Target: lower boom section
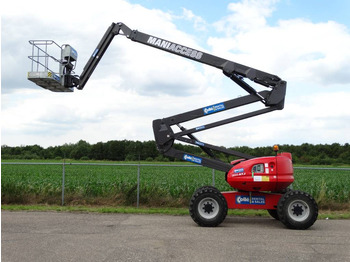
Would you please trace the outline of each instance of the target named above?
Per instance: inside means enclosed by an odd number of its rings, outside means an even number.
[[[229,192],[221,192],[224,197],[225,197],[227,204],[228,209],[269,209],[267,210],[277,209],[277,204],[283,194],[274,193],[254,192],[247,192],[231,191]]]
[[[198,156],[191,154],[187,153],[183,151],[172,148],[169,149],[169,150],[164,153],[163,154],[167,156],[173,157],[189,162],[207,167],[215,169],[220,171],[227,172],[233,167],[232,165],[224,162],[218,159],[211,159],[204,157]]]

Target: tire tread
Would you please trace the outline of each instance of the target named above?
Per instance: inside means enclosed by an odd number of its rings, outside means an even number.
[[[228,210],[227,203],[225,198],[218,189],[212,186],[204,186],[202,187],[197,189],[192,196],[190,200],[189,207],[189,212],[191,216],[191,217],[199,226],[208,227],[215,227],[222,223],[226,217]],[[221,210],[216,218],[212,220],[206,220],[201,217],[196,210],[197,206],[198,199],[203,196],[208,195],[208,194],[212,194],[214,196],[218,198],[218,199],[222,204],[222,210]]]

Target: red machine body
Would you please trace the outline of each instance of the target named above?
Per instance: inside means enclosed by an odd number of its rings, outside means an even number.
[[[240,191],[260,191],[279,192],[288,187],[294,180],[293,172],[292,157],[290,153],[284,153],[279,153],[275,156],[263,157],[246,160],[242,159],[231,162],[231,164],[238,163],[227,173],[226,180],[229,185]]]

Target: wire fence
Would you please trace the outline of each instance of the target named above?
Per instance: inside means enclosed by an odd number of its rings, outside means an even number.
[[[63,161],[63,163],[35,162],[2,162],[1,165],[49,165],[62,166],[62,194],[61,205],[63,206],[65,202],[65,187],[66,167],[67,165],[86,166],[130,166],[137,167],[137,207],[139,207],[140,201],[140,183],[141,167],[173,167],[200,168],[204,167],[200,165],[182,164],[156,164],[134,163],[75,163]],[[350,168],[326,167],[294,167],[294,169],[322,170],[331,170],[335,171],[337,170],[346,171],[350,171]],[[215,169],[212,169],[212,186],[215,186]]]
[[[65,194],[66,166],[122,166],[126,166],[137,167],[137,207],[139,207],[140,201],[140,183],[141,167],[173,167],[200,168],[204,166],[198,165],[193,165],[189,164],[185,165],[177,164],[155,164],[133,163],[75,163],[63,161],[63,163],[35,162],[2,162],[1,165],[45,165],[62,166],[62,196],[61,205],[63,206],[65,202]],[[215,171],[216,170],[212,169],[212,185],[215,186]]]

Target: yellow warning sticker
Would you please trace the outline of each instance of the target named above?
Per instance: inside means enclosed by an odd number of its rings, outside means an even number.
[[[255,174],[254,179],[254,181],[257,182],[268,182],[270,181],[270,177],[268,176],[256,176]]]
[[[262,176],[262,180],[263,182],[267,182],[270,181],[270,177],[268,176]]]

